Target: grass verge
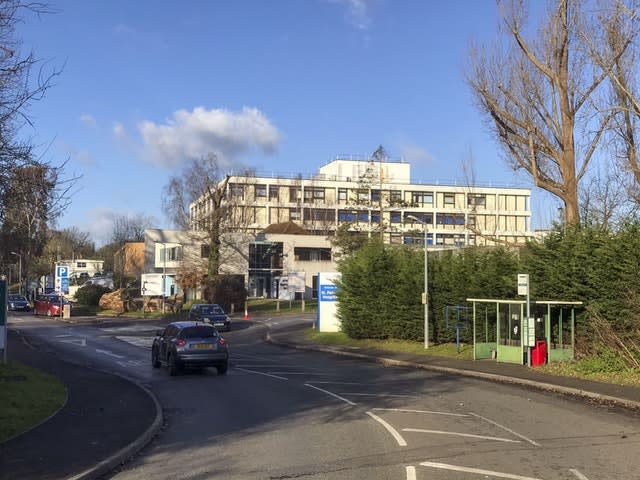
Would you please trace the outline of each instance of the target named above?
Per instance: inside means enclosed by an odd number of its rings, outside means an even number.
[[[55,377],[15,361],[11,361],[6,364],[0,364],[0,415],[0,443],[5,441],[21,433],[38,424],[60,409],[65,404],[67,397],[67,391],[65,386]]]
[[[414,341],[393,339],[382,340],[370,339],[364,339],[358,340],[349,338],[347,335],[341,332],[319,332],[313,329],[309,329],[305,331],[305,336],[315,342],[330,345],[336,345],[347,346],[355,348],[378,348],[382,350],[416,355],[435,356],[468,360],[473,358],[473,346],[462,343],[458,352],[456,344],[443,344],[430,346],[429,349],[425,349],[423,343]]]
[[[364,339],[360,340],[352,339],[342,332],[319,332],[313,329],[305,330],[305,336],[317,343],[328,345],[348,346],[354,348],[374,347],[382,350],[419,355],[426,355],[469,360],[473,359],[473,346],[468,344],[462,344],[459,353],[455,344],[443,344],[430,346],[426,351],[421,342],[397,340],[393,339],[383,340]],[[579,361],[555,363],[537,367],[536,371],[552,375],[579,378],[613,384],[640,387],[640,371],[636,369],[624,369],[616,371],[597,370],[593,367],[594,363],[593,359],[589,358]]]

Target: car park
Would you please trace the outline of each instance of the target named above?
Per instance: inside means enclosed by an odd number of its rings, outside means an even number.
[[[189,313],[189,320],[210,323],[219,330],[230,331],[231,319],[220,305],[216,304],[195,304],[191,306]]]
[[[168,366],[170,375],[177,375],[185,367],[203,368],[208,367],[215,367],[220,375],[225,375],[228,369],[229,355],[227,343],[214,326],[208,323],[189,321],[171,322],[164,330],[157,331],[152,346],[152,367],[157,368],[163,365]]]
[[[66,305],[71,310],[71,304],[64,296],[58,295],[40,295],[34,302],[34,311],[35,315],[58,316],[62,316],[63,309]]]
[[[8,297],[8,306],[9,310],[14,311],[31,311],[31,306],[27,298],[23,295],[9,294]]]

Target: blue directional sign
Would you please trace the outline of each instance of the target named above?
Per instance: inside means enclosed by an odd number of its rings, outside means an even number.
[[[335,302],[337,298],[336,293],[337,288],[335,284],[324,284],[320,286],[320,301],[327,302]]]

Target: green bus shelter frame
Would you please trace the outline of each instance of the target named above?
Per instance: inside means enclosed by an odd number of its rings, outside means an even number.
[[[500,362],[526,364],[530,354],[529,347],[534,347],[527,342],[529,335],[534,335],[536,341],[544,340],[546,344],[547,362],[559,362],[573,359],[575,350],[575,309],[583,304],[582,302],[568,301],[530,301],[532,326],[526,316],[527,304],[526,300],[484,299],[467,298],[472,305],[473,333],[473,360],[486,359],[494,359]],[[478,304],[485,304],[484,317],[479,319]],[[567,328],[571,343],[566,343],[565,328]],[[563,317],[567,308],[569,312],[568,319]],[[543,313],[542,317],[536,318],[535,313]],[[496,309],[489,314],[490,307]],[[480,340],[478,334],[484,336]]]

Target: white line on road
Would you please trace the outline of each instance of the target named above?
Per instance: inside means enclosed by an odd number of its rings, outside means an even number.
[[[488,440],[497,441],[508,443],[521,443],[520,440],[516,440],[498,437],[487,436],[471,434],[455,432],[444,431],[436,430],[420,429],[410,428],[405,428],[402,430],[408,432],[425,433],[436,434],[456,436]]]
[[[288,380],[288,378],[283,377],[262,372],[255,371],[237,367],[233,367],[237,370],[243,371],[249,373],[270,377],[282,380]]]
[[[303,384],[306,386],[322,392],[342,401],[350,405],[354,406],[357,404],[337,394],[331,392],[327,390],[320,388],[308,383]]]
[[[399,445],[400,446],[407,446],[407,443],[397,430],[390,424],[380,417],[369,411],[365,412],[372,418],[378,422],[386,428],[388,432],[392,435]]]
[[[406,476],[407,480],[416,480],[416,468],[413,466],[406,466]]]
[[[492,420],[472,412],[470,414],[504,430],[518,437],[535,446],[541,447],[541,445],[525,436],[518,433],[511,429],[496,422]]]
[[[570,469],[569,471],[573,474],[580,480],[588,480],[588,478],[576,469]]]
[[[98,353],[102,353],[103,354],[111,357],[120,359],[125,358],[125,357],[121,355],[115,354],[108,350],[96,349],[94,350]]]
[[[423,462],[419,465],[428,467],[441,469],[483,475],[516,480],[542,480],[538,478],[505,473],[481,469],[458,466],[434,462]]]
[[[318,376],[329,376],[333,374],[322,373],[304,372],[303,372],[271,371],[267,372],[275,375],[297,375]]]
[[[428,414],[449,416],[460,417],[468,417],[468,414],[461,414],[445,412],[433,411],[417,410],[409,409],[387,408],[374,408],[371,410],[378,411],[388,411],[404,413],[415,413]]]
[[[69,343],[83,347],[86,347],[86,339],[82,338],[82,339],[73,338],[75,339],[61,340],[59,340],[60,342],[65,343]]]
[[[364,393],[350,392],[342,392],[339,394],[343,395],[362,396],[385,397],[411,398],[420,398],[417,396],[409,395],[387,394]]]
[[[357,385],[361,386],[366,384],[356,382],[350,382],[330,381],[312,381],[314,382],[309,382],[307,383],[320,384],[325,384],[344,385]]]

